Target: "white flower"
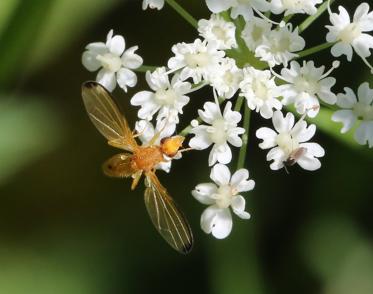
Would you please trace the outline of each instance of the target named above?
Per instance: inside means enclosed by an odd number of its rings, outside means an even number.
[[[253,16],[255,17],[253,17],[246,21],[246,24],[244,29],[241,34],[242,39],[245,41],[246,45],[250,50],[254,52],[258,46],[262,44],[263,42],[263,37],[268,34],[271,30],[272,24],[267,21],[267,20],[260,18]]]
[[[285,10],[285,16],[293,14],[306,14],[313,15],[317,12],[317,8],[315,7],[317,4],[321,4],[324,0],[272,0],[271,5],[271,11],[276,14],[280,14],[284,12]]]
[[[235,60],[231,58],[223,58],[217,69],[217,70],[210,74],[209,80],[211,81],[211,86],[214,87],[220,97],[225,97],[223,98],[229,99],[233,97],[239,88],[239,84],[242,80],[243,74],[241,69],[237,67]]]
[[[266,34],[263,38],[263,43],[256,48],[255,52],[255,56],[268,63],[270,67],[274,67],[276,65],[282,64],[286,67],[290,60],[298,56],[295,52],[303,50],[305,46],[305,40],[299,35],[298,30],[298,26],[293,32],[291,28],[291,24],[289,24],[277,30],[273,30]]]
[[[373,46],[373,37],[365,33],[373,30],[373,12],[368,13],[369,11],[369,5],[366,3],[361,3],[357,8],[354,14],[353,21],[351,22],[349,14],[343,6],[339,6],[339,14],[331,12],[329,7],[330,21],[333,24],[326,27],[329,31],[326,37],[326,40],[331,43],[336,42],[331,49],[331,52],[334,57],[338,57],[345,54],[349,62],[352,60],[353,48],[357,54],[366,61],[365,58],[371,55],[370,50]]]
[[[265,12],[270,10],[270,5],[267,1],[263,0],[206,0],[206,3],[209,9],[214,13],[218,13],[222,12],[231,8],[231,18],[237,18],[240,14],[246,19],[244,20],[249,20],[254,15],[254,11],[258,12],[259,11]]]
[[[82,56],[82,63],[91,72],[96,71],[101,68],[96,77],[96,81],[112,92],[115,88],[117,83],[125,91],[127,91],[127,87],[134,87],[137,82],[137,75],[130,69],[135,69],[141,66],[143,62],[142,58],[134,52],[138,49],[138,46],[134,46],[126,50],[125,49],[125,41],[123,37],[119,35],[113,35],[113,29],[108,34],[106,43],[101,42],[91,43],[86,46],[86,50]]]
[[[225,50],[227,49],[236,48],[237,46],[235,35],[236,26],[231,22],[225,21],[222,17],[216,14],[212,14],[209,20],[201,19],[198,23],[198,30],[200,35],[208,42],[216,42],[217,46],[217,49]]]
[[[149,86],[154,92],[148,91],[142,91],[134,95],[131,100],[131,104],[137,106],[141,106],[138,115],[139,118],[144,119],[151,120],[154,114],[158,112],[157,120],[167,119],[169,123],[177,124],[179,121],[178,115],[183,113],[182,109],[190,100],[188,96],[186,96],[191,90],[191,85],[189,82],[181,81],[178,75],[174,75],[170,83],[165,67],[157,68],[152,74],[148,71],[146,74],[146,79]]]
[[[174,134],[175,130],[174,125],[169,125],[168,123],[165,127],[163,122],[158,122],[155,129],[152,123],[146,120],[141,120],[136,122],[135,127],[136,132],[139,134],[139,138],[143,146],[147,146],[157,132],[160,132],[159,136],[155,142],[152,142],[156,145],[159,145],[162,139],[170,137]],[[178,159],[182,157],[180,151],[177,155],[172,158],[170,158],[164,155],[165,161],[159,164],[154,168],[163,170],[168,173],[170,171],[172,159]]]
[[[254,180],[249,180],[249,172],[245,169],[238,169],[232,176],[227,166],[220,164],[216,164],[212,169],[210,177],[215,183],[205,183],[197,185],[191,194],[202,204],[210,205],[205,209],[201,216],[201,227],[204,232],[208,234],[212,233],[215,238],[220,239],[226,238],[230,234],[232,227],[232,217],[229,207],[231,207],[233,212],[242,219],[250,219],[250,214],[245,211],[245,200],[243,196],[239,195],[240,192],[245,192],[250,191],[254,188],[255,184]]]
[[[204,111],[200,110],[198,112],[202,120],[211,125],[201,125],[194,127],[190,132],[196,135],[189,142],[190,147],[198,150],[202,150],[207,148],[213,144],[213,146],[209,156],[209,165],[211,166],[217,162],[227,164],[232,160],[232,153],[228,143],[236,147],[242,147],[242,141],[239,135],[243,134],[245,130],[237,125],[241,120],[242,117],[240,113],[232,110],[231,111],[232,103],[228,101],[222,115],[220,108],[216,103],[206,102],[204,105]]]
[[[325,156],[325,150],[317,143],[305,143],[308,141],[314,136],[316,129],[316,125],[311,125],[307,128],[307,124],[303,119],[299,120],[294,126],[294,115],[288,112],[285,118],[280,111],[276,111],[274,114],[272,119],[274,127],[277,132],[267,127],[263,127],[257,130],[256,134],[257,138],[264,140],[259,146],[262,149],[271,149],[267,155],[267,161],[274,160],[269,167],[273,170],[277,170],[282,168],[288,160],[293,159],[304,169],[312,171],[321,168],[321,162],[316,158]],[[292,158],[295,153],[299,153],[297,158]]]
[[[154,9],[161,10],[163,8],[164,4],[164,0],[143,0],[142,9],[145,10],[149,7],[150,9]]]
[[[252,67],[247,67],[243,69],[244,74],[244,78],[240,85],[241,92],[240,95],[245,97],[249,108],[258,112],[260,112],[261,116],[267,119],[271,118],[273,115],[273,108],[279,110],[282,108],[282,103],[277,99],[281,94],[278,88],[275,83],[274,78],[269,70],[264,71],[258,70]]]
[[[346,87],[345,92],[337,95],[337,105],[343,109],[335,112],[332,117],[332,121],[343,123],[343,128],[341,129],[341,133],[345,133],[350,130],[358,119],[362,121],[358,128],[356,130],[354,136],[355,140],[360,144],[364,146],[367,142],[371,149],[373,145],[373,90],[369,88],[369,84],[365,82],[358,87],[357,97],[351,89]]]
[[[181,80],[184,80],[188,78],[192,78],[195,84],[199,83],[203,79],[207,80],[208,75],[215,71],[220,61],[225,55],[224,51],[217,50],[216,42],[212,42],[202,41],[200,39],[196,39],[193,43],[189,44],[185,43],[180,43],[173,46],[172,51],[176,55],[168,60],[168,67],[172,70],[176,70],[181,69],[180,76]]]
[[[318,98],[326,103],[334,105],[337,99],[335,94],[330,89],[335,85],[336,79],[332,77],[327,77],[331,71],[324,74],[325,66],[317,67],[316,68],[313,61],[305,62],[304,60],[302,68],[297,61],[292,61],[290,64],[290,68],[283,68],[279,77],[280,78],[289,84],[282,85],[279,87],[282,92],[283,99],[282,102],[285,105],[294,104],[298,113],[302,114],[306,113],[310,117],[314,117],[318,114],[320,106]],[[333,68],[338,64],[334,64]]]

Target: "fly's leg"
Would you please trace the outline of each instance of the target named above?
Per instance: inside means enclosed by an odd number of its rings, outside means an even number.
[[[141,178],[142,174],[142,170],[140,170],[138,171],[132,175],[133,181],[131,186],[131,190],[134,190],[138,184],[138,183]]]

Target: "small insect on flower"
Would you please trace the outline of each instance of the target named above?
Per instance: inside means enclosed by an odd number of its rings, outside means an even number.
[[[291,152],[286,161],[284,161],[284,165],[287,167],[293,166],[307,151],[307,148],[303,147],[301,147]]]
[[[165,139],[158,145],[155,144],[161,132],[156,133],[147,145],[143,146],[138,145],[132,131],[131,131],[125,118],[115,103],[110,93],[102,86],[98,83],[94,82],[85,82],[82,87],[82,95],[85,107],[92,122],[101,134],[108,140],[108,144],[112,146],[127,151],[113,156],[104,163],[103,168],[106,175],[119,178],[132,177],[133,179],[131,189],[133,190],[137,185],[142,175],[145,174],[145,185],[146,187],[144,195],[146,208],[153,223],[156,229],[169,245],[181,253],[187,254],[191,250],[193,243],[193,237],[191,229],[183,214],[177,207],[175,203],[166,190],[159,181],[155,173],[155,167],[159,164],[166,161],[165,156],[172,158],[177,154],[184,140],[183,136],[175,136]]]

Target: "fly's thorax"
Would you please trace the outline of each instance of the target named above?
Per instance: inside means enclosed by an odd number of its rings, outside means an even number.
[[[158,146],[151,146],[147,147],[139,147],[134,153],[131,162],[133,169],[145,171],[151,171],[155,166],[164,161],[164,157],[160,147]]]
[[[178,152],[183,143],[183,142],[185,138],[182,136],[175,136],[171,137],[164,138],[161,140],[161,144],[160,146],[162,153],[171,158],[175,156]]]

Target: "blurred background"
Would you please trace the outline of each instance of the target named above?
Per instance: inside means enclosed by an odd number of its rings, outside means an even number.
[[[340,126],[333,123],[326,124],[314,139],[328,151],[320,171],[309,173],[294,167],[287,175],[284,171],[272,172],[265,160],[266,152],[259,150],[257,141],[251,132],[246,165],[256,183],[255,190],[246,195],[248,209],[253,219],[245,221],[235,218],[232,234],[226,240],[216,240],[202,232],[199,225],[200,215],[205,207],[192,198],[190,191],[199,183],[209,181],[208,151],[186,154],[185,159],[174,162],[171,174],[159,173],[161,180],[187,215],[195,235],[195,247],[189,256],[182,256],[172,250],[158,235],[150,222],[144,206],[142,185],[134,192],[130,192],[130,182],[106,178],[101,171],[102,162],[117,151],[108,146],[87,117],[80,96],[81,83],[95,78],[95,74],[87,72],[81,65],[81,55],[88,42],[104,41],[110,28],[125,37],[127,46],[140,45],[139,53],[147,65],[165,65],[171,54],[170,47],[179,41],[192,42],[197,32],[167,5],[160,11],[141,11],[141,1],[107,0],[0,0],[0,294],[67,294],[167,293],[256,294],[288,293],[373,294],[373,235],[372,150],[360,147],[351,140],[351,134],[342,138],[336,133]],[[355,89],[364,81],[373,81],[366,68],[356,56],[350,65],[343,60],[343,66],[333,73],[338,82],[334,90],[341,91],[346,85]],[[137,110],[129,105],[130,96],[146,87],[143,74],[139,73],[139,84],[127,94],[119,90],[114,93],[132,126],[135,122]],[[309,46],[324,43],[328,18],[324,16],[304,33]],[[210,91],[193,93],[191,104],[185,108],[184,126],[196,115],[196,111],[210,95]],[[196,18],[208,18],[209,13],[203,1],[179,0],[181,4]],[[317,65],[331,65],[331,54],[327,50],[314,57]],[[266,123],[252,115],[252,131]],[[348,6],[353,10],[361,1],[348,1]],[[330,113],[324,112],[320,119],[330,118]]]

